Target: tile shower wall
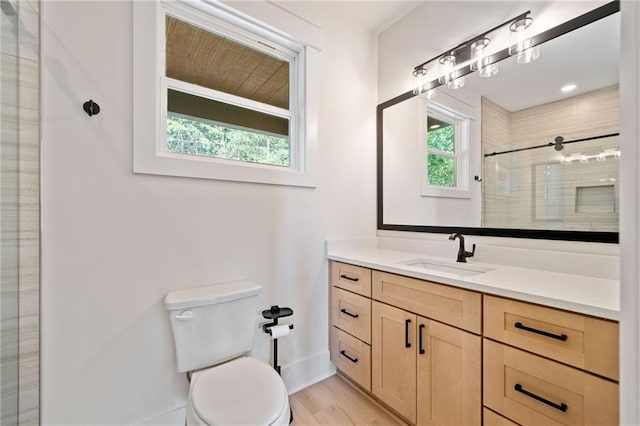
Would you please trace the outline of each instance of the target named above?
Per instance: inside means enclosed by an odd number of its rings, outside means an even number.
[[[2,120],[0,149],[2,156],[0,167],[2,185],[0,190],[1,208],[1,271],[0,308],[1,322],[0,341],[2,349],[0,370],[2,399],[0,409],[0,423],[6,425],[39,423],[39,214],[39,138],[39,21],[40,5],[38,1],[3,1],[0,17],[1,43],[0,115]]]
[[[559,152],[550,147],[488,157],[484,158],[483,205],[483,226],[487,227],[600,231],[617,231],[619,203],[618,161],[614,154],[618,149],[618,136],[591,141],[568,144]],[[613,86],[563,100],[518,111],[511,112],[485,98],[482,105],[482,139],[484,154],[543,144],[552,141],[559,135],[569,140],[617,133],[619,120],[618,87]],[[608,155],[596,160],[595,155],[604,152]],[[570,164],[563,164],[563,159],[573,158]]]

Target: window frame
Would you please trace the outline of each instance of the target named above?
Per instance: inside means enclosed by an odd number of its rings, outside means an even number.
[[[421,196],[426,197],[462,198],[471,199],[470,181],[469,138],[470,117],[467,110],[463,113],[443,104],[424,99],[421,105],[420,146],[420,154],[419,158],[421,174]],[[428,183],[428,153],[453,158],[455,163],[455,186],[447,187]],[[427,136],[429,130],[427,122],[429,116],[454,125],[454,152],[451,153],[428,147]]]
[[[134,141],[133,173],[141,173],[310,187],[316,187],[317,171],[317,48],[304,39],[295,39],[276,29],[273,23],[265,23],[219,2],[179,1],[133,2],[134,40]],[[289,62],[290,98],[288,110],[167,77],[165,71],[165,20],[167,15],[199,27]],[[289,119],[290,166],[288,167],[168,152],[166,130],[168,113],[167,94],[170,89]],[[259,12],[268,17],[271,5],[265,4]],[[283,22],[283,16],[276,16],[275,21]]]

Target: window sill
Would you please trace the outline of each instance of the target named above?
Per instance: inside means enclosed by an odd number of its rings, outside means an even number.
[[[434,197],[451,198],[472,199],[471,191],[467,189],[451,188],[440,187],[434,186],[425,186],[422,190],[421,197]]]

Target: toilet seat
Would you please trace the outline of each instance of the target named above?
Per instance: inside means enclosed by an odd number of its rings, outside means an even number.
[[[254,358],[242,357],[217,366],[196,372],[192,376],[189,403],[193,412],[204,425],[263,425],[288,424],[289,416],[289,408],[287,390],[280,376],[267,364]]]

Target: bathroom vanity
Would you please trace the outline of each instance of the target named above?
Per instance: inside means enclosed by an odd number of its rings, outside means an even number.
[[[440,258],[377,248],[344,250],[330,248],[331,336],[331,359],[341,373],[412,424],[487,425],[537,425],[618,424],[618,290],[616,281],[562,273],[477,263],[457,263]]]

